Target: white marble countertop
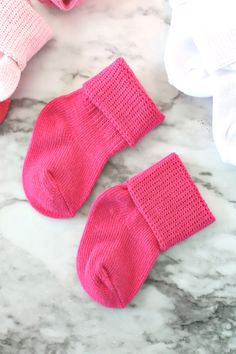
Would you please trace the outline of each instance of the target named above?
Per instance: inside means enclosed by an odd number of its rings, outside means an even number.
[[[47,8],[34,0],[34,5],[51,25],[55,32],[55,38],[37,55],[32,59],[24,72],[8,117],[0,129],[0,354],[9,354],[179,354],[192,353],[201,354],[236,353],[236,169],[221,162],[213,144],[211,132],[211,101],[206,99],[194,99],[181,94],[168,84],[163,64],[163,51],[170,19],[170,11],[165,0],[84,0],[80,7],[67,14]],[[56,220],[45,217],[34,210],[27,201],[21,185],[21,168],[34,124],[41,109],[51,98],[78,89],[82,83],[108,65],[119,56],[123,56],[135,72],[153,99],[166,115],[166,121],[142,140],[135,148],[122,151],[108,163],[89,200],[77,216],[68,220]],[[77,279],[75,268],[75,257],[90,205],[96,196],[107,187],[123,181],[154,163],[173,151],[179,153],[217,219],[213,225],[160,256],[143,288],[125,310],[107,309],[92,301],[82,289]]]

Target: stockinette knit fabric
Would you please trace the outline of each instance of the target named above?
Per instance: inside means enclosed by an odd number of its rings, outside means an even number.
[[[9,98],[14,92],[20,79],[21,73],[25,68],[27,63],[52,37],[52,32],[50,28],[43,18],[33,9],[29,1],[23,0],[1,0],[0,7],[0,28],[1,32],[0,39],[0,101],[3,101]]]
[[[194,234],[212,223],[215,219],[191,178],[179,157],[174,152],[145,171],[132,178],[128,181],[107,190],[96,199],[90,211],[84,233],[81,240],[77,256],[77,272],[81,283],[87,293],[97,302],[108,307],[123,308],[130,302],[142,286],[159,254]]]
[[[30,146],[24,163],[23,174],[23,183],[25,192],[32,206],[45,215],[58,218],[74,216],[88,198],[95,183],[109,158],[119,151],[129,146],[134,146],[144,136],[163,121],[164,116],[149,97],[123,58],[118,58],[117,60],[97,75],[85,83],[82,88],[70,94],[55,99],[48,103],[40,114],[35,126]]]

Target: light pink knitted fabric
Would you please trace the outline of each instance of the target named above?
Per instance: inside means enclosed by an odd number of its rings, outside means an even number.
[[[43,18],[34,10],[28,1],[24,0],[1,0],[0,5],[0,52],[4,54],[4,55],[0,57],[0,101],[3,101],[11,96],[17,87],[21,74],[27,63],[45,44],[48,40],[52,38],[52,32],[50,28]]]
[[[23,183],[26,194],[33,207],[45,215],[58,218],[74,216],[87,199],[96,181],[109,158],[122,149],[128,146],[133,146],[147,133],[162,122],[164,116],[148,96],[130,68],[123,59],[119,58],[113,63],[96,76],[85,83],[82,88],[68,95],[57,98],[50,102],[41,112],[34,128],[32,139],[25,161],[23,171]]]
[[[105,306],[121,308],[126,306],[132,299],[142,286],[159,254],[214,222],[215,218],[204,201],[180,159],[176,154],[172,153],[168,156],[145,171],[132,178],[127,182],[109,189],[100,195],[95,201],[91,209],[88,220],[79,248],[77,258],[77,272],[82,285],[87,293],[96,301]]]
[[[66,11],[70,10],[81,2],[81,0],[38,0],[42,3],[46,4],[50,6],[54,6]]]

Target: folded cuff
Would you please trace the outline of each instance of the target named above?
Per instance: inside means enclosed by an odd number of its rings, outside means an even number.
[[[2,52],[13,59],[18,65],[21,71],[25,68],[26,64],[46,43],[46,42],[52,38],[52,31],[46,22],[32,7],[28,1],[24,0],[1,0],[0,9],[0,27],[1,31],[0,40],[0,52]]]
[[[215,218],[209,209],[180,159],[174,152],[142,173],[130,179],[127,183],[130,194],[137,207],[149,225],[157,239],[161,251],[164,251],[192,235],[215,221]]]
[[[151,130],[162,122],[164,118],[164,116],[159,110],[147,94],[142,86],[123,58],[119,58],[113,63],[93,78],[85,83],[83,87],[85,93],[89,98],[106,116],[127,142],[131,146],[135,145],[139,140]]]
[[[205,67],[206,67],[207,71],[211,74],[218,70],[223,68],[236,62],[236,24],[234,28],[223,29],[219,32],[210,30],[205,32],[205,35],[200,35],[197,33],[193,34],[193,38],[196,46],[200,54]]]
[[[235,9],[235,0],[218,1],[212,0],[194,0],[188,6],[188,18],[190,19],[192,31],[192,38],[200,54],[203,64],[210,74],[211,74],[217,70],[236,62],[236,32]]]

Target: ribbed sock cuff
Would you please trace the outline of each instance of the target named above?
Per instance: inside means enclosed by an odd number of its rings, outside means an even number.
[[[32,7],[26,0],[1,0],[0,9],[0,27],[1,31],[0,40],[0,51],[14,60],[18,65],[22,71],[25,68],[26,64],[31,58],[37,52],[45,45],[47,41],[51,39],[53,34],[50,28],[46,22]]]
[[[147,94],[142,86],[123,58],[119,58],[113,63],[96,76],[85,83],[83,87],[85,93],[89,98],[105,115],[128,143],[131,146],[135,145],[139,140],[151,130],[162,122],[164,118],[164,116],[158,109],[154,103]]]
[[[194,34],[193,37],[196,46],[200,54],[205,67],[210,74],[220,69],[232,64],[236,62],[236,27],[234,28],[229,28],[217,33],[217,31],[211,31],[211,30],[203,35]]]
[[[185,239],[214,222],[215,218],[209,209],[180,159],[174,152],[142,173],[130,179],[127,184],[130,194],[137,207],[149,225],[157,239],[161,251],[164,251]]]

